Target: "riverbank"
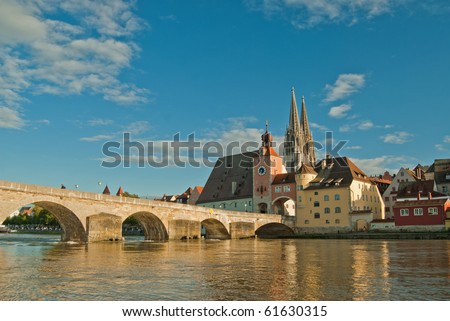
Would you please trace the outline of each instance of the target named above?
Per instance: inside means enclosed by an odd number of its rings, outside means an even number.
[[[301,234],[293,236],[287,237],[281,237],[284,238],[307,239],[375,239],[379,240],[382,239],[389,240],[402,239],[406,239],[410,240],[413,239],[436,240],[450,239],[450,232],[355,232],[353,233],[341,233],[319,234]]]

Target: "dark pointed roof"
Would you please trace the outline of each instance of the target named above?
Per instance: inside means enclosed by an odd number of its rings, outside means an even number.
[[[310,182],[310,186],[304,189],[318,189],[337,186],[350,186],[354,179],[355,180],[371,184],[374,184],[369,177],[350,160],[346,157],[337,157],[333,158],[329,157],[317,163],[315,170],[319,174]]]
[[[123,190],[121,186],[120,186],[116,194],[116,196],[122,196],[123,194]]]
[[[312,166],[310,166],[306,164],[302,164],[302,165],[299,170],[298,173],[303,174],[312,174],[317,175],[317,173]]]
[[[106,185],[104,190],[102,194],[109,195],[110,195],[110,191],[107,185]]]
[[[282,184],[295,183],[295,173],[282,173],[284,174],[279,174],[275,175],[275,176],[272,183],[273,185]]]
[[[217,160],[216,164],[211,173],[196,204],[215,202],[234,199],[248,198],[253,196],[253,160],[255,157],[259,157],[257,151],[253,152],[250,152],[222,157]],[[233,182],[236,182],[236,189],[233,194]]]
[[[424,180],[420,181],[402,182],[398,185],[397,199],[408,198],[415,198],[419,195],[423,198],[428,197],[430,192],[433,198],[438,197],[446,197],[447,195],[441,193],[434,190],[435,183],[434,180]]]

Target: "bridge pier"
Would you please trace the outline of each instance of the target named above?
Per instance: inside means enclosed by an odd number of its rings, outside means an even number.
[[[113,215],[104,213],[100,213],[100,214],[89,216],[86,219],[87,232],[88,238],[88,242],[105,241],[117,241],[122,240],[122,222],[120,217]]]
[[[246,222],[234,222],[230,223],[230,234],[232,239],[238,239],[254,237],[255,235],[255,225],[254,223]]]
[[[191,239],[195,239],[200,238],[201,230],[201,224],[199,221],[185,220],[179,219],[181,220],[173,220],[169,221],[169,230],[168,232],[170,240]]]

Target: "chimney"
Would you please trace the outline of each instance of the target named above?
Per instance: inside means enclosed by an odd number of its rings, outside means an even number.
[[[421,198],[420,193],[420,191],[417,195],[417,200],[421,201],[420,200]]]
[[[428,194],[428,199],[431,200],[432,198],[432,194],[430,191]]]

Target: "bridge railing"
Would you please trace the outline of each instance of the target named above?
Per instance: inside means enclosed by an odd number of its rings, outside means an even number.
[[[46,195],[60,197],[68,197],[94,201],[121,203],[154,207],[174,208],[182,210],[193,210],[207,214],[212,213],[220,215],[233,215],[237,216],[259,218],[269,220],[279,220],[282,215],[274,214],[264,214],[249,212],[242,212],[208,208],[200,206],[161,201],[132,198],[95,193],[76,190],[65,189],[42,186],[23,183],[0,180],[0,190],[7,190],[28,193]]]

